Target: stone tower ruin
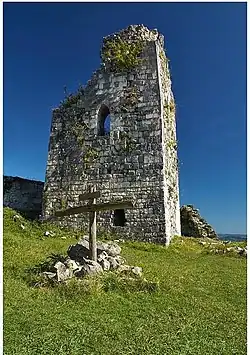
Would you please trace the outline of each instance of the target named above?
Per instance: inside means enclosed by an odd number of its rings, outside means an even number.
[[[48,217],[58,210],[83,205],[79,200],[79,195],[87,191],[93,185],[102,192],[98,202],[121,201],[131,199],[135,201],[134,209],[98,212],[97,219],[98,231],[103,230],[118,234],[122,237],[165,244],[169,244],[172,236],[180,234],[178,167],[174,97],[171,88],[171,81],[168,63],[164,48],[164,37],[155,30],[150,30],[142,25],[136,25],[104,38],[101,53],[102,64],[85,86],[81,87],[76,94],[70,95],[53,111],[45,185],[43,199],[43,217]],[[88,214],[80,214],[57,219],[61,225],[88,230]],[[108,121],[111,129],[107,129]]]

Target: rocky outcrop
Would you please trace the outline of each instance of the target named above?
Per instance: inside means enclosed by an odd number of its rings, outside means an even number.
[[[199,211],[195,209],[193,205],[185,205],[180,208],[181,223],[181,233],[183,236],[192,237],[204,238],[205,237],[218,239],[218,236],[213,228],[200,216]]]

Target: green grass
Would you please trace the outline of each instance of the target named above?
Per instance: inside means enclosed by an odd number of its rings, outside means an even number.
[[[246,258],[232,255],[208,255],[205,249],[192,238],[177,238],[169,248],[145,243],[129,242],[122,244],[122,254],[129,264],[143,267],[143,275],[149,280],[159,280],[159,290],[154,292],[137,292],[130,289],[116,287],[115,279],[108,275],[109,287],[103,288],[98,278],[91,280],[89,289],[73,281],[60,287],[34,288],[27,281],[27,270],[44,261],[51,254],[65,254],[69,245],[76,242],[76,234],[65,232],[53,227],[59,237],[41,239],[42,231],[47,227],[25,221],[25,230],[21,229],[19,223],[13,221],[13,211],[5,208],[4,213],[4,355],[52,354],[65,355],[143,355],[160,355],[171,354],[175,355],[222,354],[237,355],[246,354]],[[66,234],[68,239],[61,239]]]

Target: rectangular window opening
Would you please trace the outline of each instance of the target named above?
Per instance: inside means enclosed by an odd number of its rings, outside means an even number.
[[[116,209],[118,210],[114,210],[114,226],[125,226],[126,220],[125,216],[125,212],[124,209]]]

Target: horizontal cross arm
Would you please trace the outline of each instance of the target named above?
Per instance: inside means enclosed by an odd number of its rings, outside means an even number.
[[[130,209],[134,207],[134,204],[130,201],[125,201],[121,202],[114,202],[98,204],[93,205],[89,206],[83,206],[71,208],[64,211],[59,211],[55,212],[55,216],[58,217],[67,216],[75,214],[90,212],[110,210],[121,209],[125,208]]]
[[[93,192],[89,192],[79,195],[79,201],[87,200],[90,199],[95,198],[99,198],[100,196],[100,191],[97,191]]]

